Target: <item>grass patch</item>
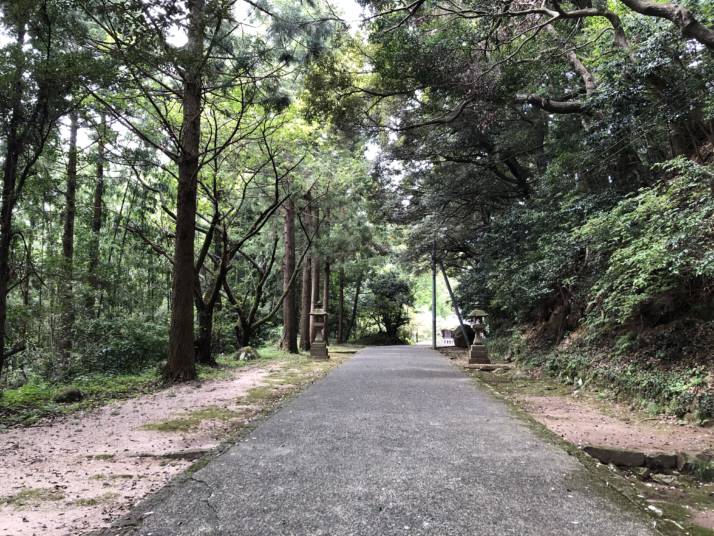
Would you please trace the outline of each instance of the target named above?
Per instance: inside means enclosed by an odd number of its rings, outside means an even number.
[[[71,504],[77,506],[81,506],[88,507],[111,502],[116,499],[119,495],[113,492],[108,492],[99,496],[90,498],[82,498],[72,501]]]
[[[91,407],[104,403],[110,400],[124,398],[156,390],[160,384],[158,372],[153,369],[148,369],[140,374],[101,375],[90,375],[75,377],[70,383],[53,383],[34,379],[21,387],[0,392],[0,426],[30,425],[45,417],[56,416]],[[70,388],[75,388],[82,392],[84,397],[82,401],[73,403],[59,404],[54,401],[55,395]]]
[[[274,372],[268,375],[265,380],[267,384],[250,389],[247,394],[238,400],[250,404],[260,404],[274,401],[315,380],[350,357],[354,352],[335,353],[330,347],[331,360],[312,360],[306,355],[296,356],[292,354],[286,354],[290,360],[290,366]],[[287,386],[294,386],[288,389],[281,389],[277,386]]]
[[[135,475],[129,474],[111,474],[107,475],[107,474],[100,473],[94,475],[89,478],[95,480],[126,480],[133,479]]]
[[[48,501],[56,501],[63,500],[65,496],[64,492],[60,490],[49,488],[24,488],[17,493],[9,496],[0,497],[0,504],[21,507]]]
[[[108,454],[100,454],[88,455],[87,458],[95,460],[100,460],[104,461],[111,460],[115,458],[115,456],[116,455],[107,453]]]
[[[279,395],[279,391],[271,386],[261,386],[250,389],[248,392],[241,400],[246,402],[252,404],[268,401],[277,398]]]
[[[178,418],[154,423],[150,423],[142,426],[143,429],[165,432],[183,432],[192,430],[199,426],[203,421],[209,420],[226,422],[236,418],[241,415],[239,413],[225,408],[214,406],[209,406],[189,413],[185,414]]]

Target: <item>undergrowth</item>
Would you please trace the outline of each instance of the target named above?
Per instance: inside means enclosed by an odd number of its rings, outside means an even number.
[[[714,418],[714,395],[709,384],[710,367],[696,360],[669,361],[644,358],[647,352],[638,352],[634,346],[622,347],[622,341],[617,339],[610,345],[594,345],[592,341],[582,340],[573,344],[551,347],[535,344],[515,330],[510,335],[492,338],[488,343],[490,351],[495,358],[507,357],[528,368],[536,368],[551,377],[575,387],[589,386],[597,390],[606,391],[618,400],[625,401],[652,414],[669,414],[701,421]]]
[[[19,425],[30,425],[42,419],[96,406],[111,400],[125,398],[161,389],[164,385],[161,380],[159,367],[152,366],[133,374],[107,374],[77,375],[67,382],[53,382],[34,377],[22,386],[0,392],[0,428]],[[199,380],[229,379],[234,369],[258,363],[295,358],[292,355],[273,347],[266,347],[259,350],[261,358],[253,361],[238,361],[221,355],[217,359],[219,366],[215,368],[199,366]],[[53,400],[60,393],[69,389],[78,389],[83,395],[82,401],[71,403],[57,403]]]

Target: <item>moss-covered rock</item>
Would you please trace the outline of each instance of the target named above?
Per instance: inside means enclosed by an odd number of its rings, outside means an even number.
[[[238,361],[249,361],[253,360],[260,359],[260,354],[253,347],[247,346],[238,350],[235,355]]]

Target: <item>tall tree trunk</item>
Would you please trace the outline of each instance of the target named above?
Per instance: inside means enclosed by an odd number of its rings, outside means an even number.
[[[301,282],[302,286],[301,291],[300,333],[300,349],[306,351],[310,349],[310,329],[311,321],[310,312],[312,303],[311,298],[311,262],[305,261],[302,268],[302,275]]]
[[[320,258],[315,248],[310,258],[311,268],[311,282],[310,286],[311,290],[311,307],[316,308],[321,305],[320,294]],[[311,227],[313,230],[317,229],[319,218],[319,208],[315,206],[310,215]],[[309,340],[312,342],[315,336],[315,332],[313,323],[314,317],[310,316]]]
[[[199,155],[201,120],[202,79],[204,24],[204,0],[187,0],[189,15],[186,70],[184,76],[184,82],[182,103],[183,109],[180,158],[178,165],[178,183],[176,221],[176,234],[174,248],[174,266],[172,286],[172,302],[168,357],[164,377],[170,381],[183,381],[195,379],[196,375],[194,359],[193,330],[194,313],[193,306],[195,221],[197,202],[197,177],[199,169]]]
[[[329,311],[330,287],[330,280],[331,276],[329,260],[326,257],[324,264],[324,275],[322,289],[322,296],[323,306],[326,313],[330,312]],[[324,329],[325,337],[325,343],[329,342],[330,324],[330,318],[328,313]]]
[[[64,375],[70,367],[73,338],[75,315],[73,299],[73,273],[74,233],[76,210],[77,167],[77,146],[78,118],[77,111],[72,111],[70,117],[70,134],[66,180],[64,223],[62,245],[62,279],[60,287],[61,331],[58,345],[60,354],[59,371],[60,375]]]
[[[7,130],[3,171],[2,204],[0,211],[0,376],[3,370],[7,353],[6,345],[7,333],[7,303],[9,288],[10,271],[9,264],[13,234],[12,217],[17,194],[16,189],[19,159],[25,146],[19,134],[19,129],[23,119],[23,110],[22,103],[24,92],[23,84],[24,68],[22,49],[25,37],[24,25],[18,23],[17,32],[17,52],[18,62],[15,69],[10,115]]]
[[[288,289],[283,300],[282,306],[283,318],[283,335],[281,343],[281,347],[285,350],[291,353],[298,353],[297,334],[297,324],[296,295],[294,285],[290,285],[295,269],[295,207],[293,202],[290,198],[284,205],[284,246],[283,269],[283,290]]]
[[[23,309],[29,313],[32,276],[32,257],[34,245],[35,231],[35,223],[34,218],[30,216],[29,221],[30,229],[26,236],[27,241],[25,258],[24,279],[21,286],[22,298]],[[32,320],[29,315],[24,314],[19,331],[19,340],[26,346]]]
[[[338,295],[337,318],[337,343],[345,343],[344,334],[344,283],[345,275],[343,266],[340,266],[338,274]]]
[[[236,341],[236,345],[238,349],[243,348],[250,345],[252,338],[252,327],[239,319],[234,326]]]
[[[195,348],[196,362],[211,366],[217,366],[212,350],[213,321],[214,313],[214,305],[209,303],[198,310],[197,321],[198,319],[198,335],[195,342]]]
[[[352,308],[352,312],[349,324],[348,325],[345,336],[345,340],[349,340],[353,330],[356,323],[357,314],[358,306],[360,291],[361,291],[362,277],[360,276],[357,281],[355,293]]]
[[[106,116],[102,114],[98,135],[97,146],[96,179],[93,197],[93,210],[91,224],[91,235],[89,245],[87,275],[87,280],[90,287],[86,302],[86,308],[91,315],[94,310],[97,296],[100,290],[100,281],[97,273],[99,261],[100,236],[103,219],[103,204],[105,161]]]

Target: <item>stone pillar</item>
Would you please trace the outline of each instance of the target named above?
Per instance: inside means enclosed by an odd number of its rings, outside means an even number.
[[[327,324],[327,314],[325,310],[321,308],[315,308],[311,313],[313,332],[314,333],[310,348],[310,354],[313,359],[329,359],[329,357],[325,335],[325,331]]]
[[[485,344],[485,333],[486,325],[479,320],[478,321],[474,321],[472,325],[474,332],[474,339],[469,352],[469,364],[486,364],[491,363]]]

